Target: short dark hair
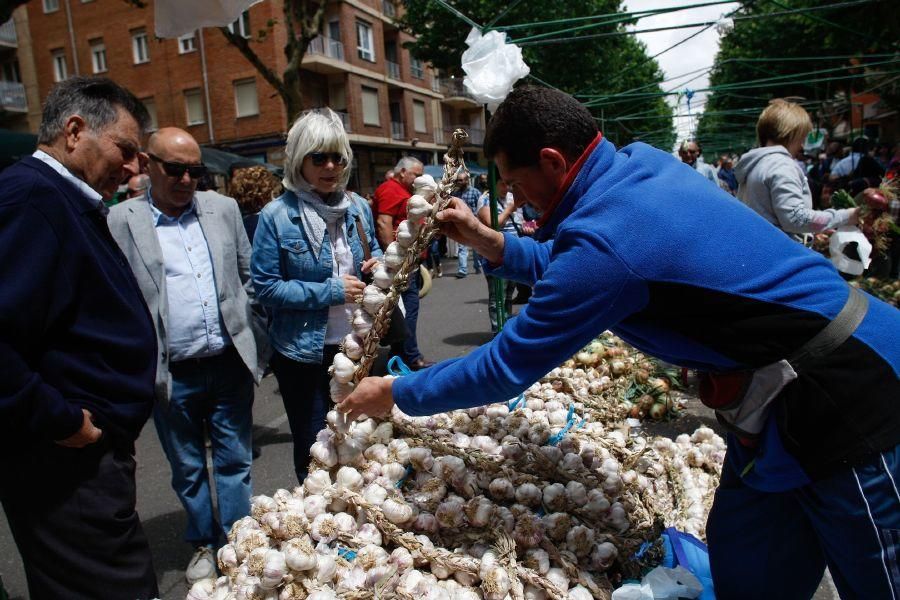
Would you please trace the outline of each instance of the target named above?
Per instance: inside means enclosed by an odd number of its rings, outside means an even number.
[[[38,137],[38,144],[50,144],[62,134],[66,121],[73,115],[80,115],[92,131],[100,131],[117,121],[119,106],[129,113],[137,122],[142,133],[147,129],[150,123],[150,117],[143,103],[125,88],[106,77],[97,77],[75,76],[59,83],[52,88],[45,102]]]
[[[851,151],[857,153],[866,153],[870,150],[870,146],[868,138],[863,137],[859,137],[854,139],[852,143]]]
[[[512,91],[491,117],[484,142],[484,152],[489,159],[503,151],[511,168],[534,166],[539,160],[540,149],[549,147],[557,148],[568,160],[577,160],[598,134],[596,121],[587,108],[571,96],[557,90],[535,86],[523,86]]]

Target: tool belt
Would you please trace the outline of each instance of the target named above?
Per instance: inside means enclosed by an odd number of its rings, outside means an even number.
[[[849,286],[850,292],[849,297],[838,315],[815,336],[789,357],[757,369],[718,373],[701,373],[700,378],[699,394],[702,403],[715,410],[718,421],[726,428],[736,434],[744,445],[754,445],[765,425],[771,404],[786,386],[798,377],[798,372],[802,372],[809,361],[828,355],[842,344],[852,335],[864,318],[868,309],[868,301],[865,295],[855,288]]]

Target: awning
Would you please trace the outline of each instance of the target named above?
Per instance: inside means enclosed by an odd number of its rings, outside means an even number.
[[[250,158],[223,151],[215,148],[207,147],[201,147],[202,161],[211,173],[230,176],[234,169],[256,166],[265,166],[269,171],[279,176],[282,172],[280,168],[274,165]]]
[[[37,144],[37,137],[35,134],[19,132],[4,129],[0,129],[0,158],[10,161],[15,161],[30,155],[36,150]]]

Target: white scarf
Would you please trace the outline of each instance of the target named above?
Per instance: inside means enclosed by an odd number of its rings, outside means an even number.
[[[302,181],[302,188],[297,190],[295,185],[286,186],[297,195],[302,224],[309,240],[313,254],[318,262],[325,234],[328,224],[333,224],[343,219],[351,203],[348,195],[342,191],[333,192],[324,200],[306,181]],[[346,236],[346,226],[342,224],[344,231]]]

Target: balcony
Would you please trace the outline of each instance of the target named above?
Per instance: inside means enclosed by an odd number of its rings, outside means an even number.
[[[303,67],[311,71],[323,74],[332,74],[342,72],[348,67],[336,64],[335,61],[344,62],[344,48],[342,42],[319,36],[310,41],[310,42],[303,60]]]
[[[403,122],[391,121],[391,135],[392,139],[399,140],[405,139],[405,128]]]
[[[351,122],[349,113],[343,112],[335,111],[340,118],[342,122],[344,128],[347,133],[351,133]]]
[[[421,63],[414,61],[410,67],[411,76],[416,79],[423,80],[424,78],[424,69]]]
[[[435,74],[432,78],[431,87],[432,91],[442,93],[442,81],[440,77]]]
[[[389,78],[399,81],[401,80],[400,69],[399,63],[387,60],[386,62],[387,66],[387,73]]]
[[[397,17],[397,12],[395,4],[390,0],[382,0],[382,11],[385,16],[392,19]]]
[[[14,21],[11,19],[1,25],[0,26],[0,46],[15,48],[18,48],[18,43],[15,25]]]
[[[28,111],[25,89],[23,83],[0,81],[0,106],[4,111],[24,113]]]
[[[450,105],[462,108],[468,108],[479,104],[464,86],[463,78],[442,79],[440,83],[440,92],[445,96],[444,101]]]

